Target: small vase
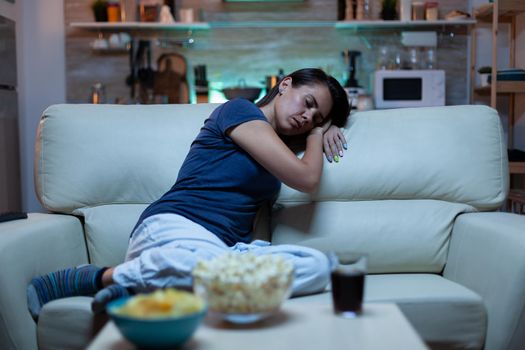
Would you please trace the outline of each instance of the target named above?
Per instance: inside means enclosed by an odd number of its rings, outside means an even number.
[[[480,85],[483,87],[489,86],[490,85],[489,80],[490,73],[479,73],[480,81]]]

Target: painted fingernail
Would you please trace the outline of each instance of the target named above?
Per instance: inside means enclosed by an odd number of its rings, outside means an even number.
[[[344,142],[343,147],[345,150],[348,148],[348,145],[345,143]]]
[[[335,162],[339,162],[339,158],[337,155],[335,156],[334,157]]]
[[[332,157],[331,156],[327,156],[327,160],[331,163],[332,161]]]
[[[339,151],[339,156],[342,157],[343,157],[343,151]]]

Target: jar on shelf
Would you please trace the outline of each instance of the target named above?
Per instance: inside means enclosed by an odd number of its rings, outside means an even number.
[[[139,7],[139,17],[141,22],[157,22],[159,17],[161,4],[158,0],[140,0]]]
[[[355,19],[358,20],[369,20],[370,18],[370,0],[357,0],[355,3]]]
[[[425,20],[425,4],[424,2],[416,1],[412,3],[412,20]]]
[[[108,22],[120,22],[121,18],[121,14],[120,3],[118,0],[116,1],[109,1],[107,5],[107,12]]]
[[[434,1],[430,1],[425,3],[425,14],[426,20],[433,21],[438,20],[439,15],[438,13],[439,3]]]

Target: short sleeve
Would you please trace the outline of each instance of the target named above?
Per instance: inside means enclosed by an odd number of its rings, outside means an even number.
[[[221,133],[224,134],[230,128],[252,120],[260,120],[268,122],[268,121],[260,109],[253,103],[244,99],[234,99],[225,103],[217,118],[217,125]]]

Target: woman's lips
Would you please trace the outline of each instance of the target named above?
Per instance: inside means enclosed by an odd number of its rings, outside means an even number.
[[[302,126],[302,125],[299,121],[294,118],[292,118],[293,122],[294,125],[293,125],[296,129],[300,129]]]

